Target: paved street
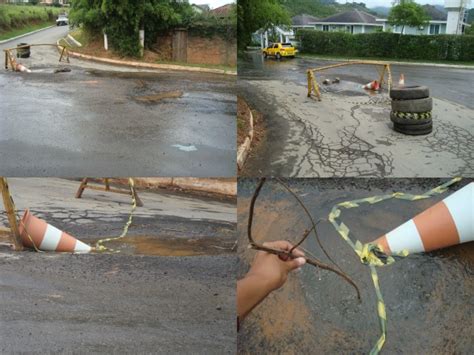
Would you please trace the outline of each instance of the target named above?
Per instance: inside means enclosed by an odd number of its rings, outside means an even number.
[[[474,139],[474,106],[471,99],[474,82],[474,70],[397,65],[392,66],[393,76],[397,81],[400,73],[405,73],[407,85],[419,84],[428,85],[434,98],[433,120],[434,126],[433,133],[420,137],[406,136],[395,132],[389,119],[390,105],[386,93],[370,97],[360,86],[378,77],[375,68],[368,66],[350,66],[325,72],[319,79],[340,77],[342,82],[323,89],[322,102],[307,98],[306,69],[331,64],[331,62],[297,58],[293,60],[278,61],[271,59],[264,61],[259,54],[252,54],[240,62],[238,91],[255,109],[263,113],[266,127],[266,136],[258,148],[252,152],[243,172],[244,176],[261,175],[307,177],[313,176],[328,177],[334,176],[385,177],[403,177],[407,176],[438,177],[459,175],[474,176],[474,157],[471,149],[467,148]]]
[[[357,284],[361,292],[360,303],[353,288],[333,273],[305,265],[300,272],[292,273],[283,287],[269,296],[242,322],[238,336],[239,352],[245,354],[368,354],[380,335],[376,297],[369,270],[326,219],[335,204],[355,199],[400,192],[423,193],[447,181],[446,179],[356,179],[291,179],[288,185],[302,200],[315,220],[324,219],[316,226],[322,244],[330,256]],[[407,354],[470,353],[473,347],[474,311],[472,300],[474,289],[474,243],[470,242],[431,253],[414,254],[396,261],[393,265],[377,268],[387,314],[387,338],[382,354]],[[390,231],[473,180],[466,179],[451,187],[449,192],[419,201],[388,200],[374,205],[362,204],[357,208],[343,209],[338,221],[343,222],[350,230],[350,237],[365,244]],[[297,241],[310,226],[307,216],[294,198],[278,184],[269,180],[264,186],[257,201],[253,224],[253,234],[258,242],[282,240]],[[247,226],[250,200],[256,186],[256,180],[242,178],[239,183],[238,228],[239,279],[248,271],[256,252],[248,249]],[[318,245],[313,233],[302,246],[325,263],[331,264]]]
[[[58,63],[59,55],[53,47],[32,48],[32,58],[19,61],[34,71],[30,74],[0,70],[0,80],[2,113],[0,117],[0,174],[8,176],[70,176],[81,175],[134,176],[138,170],[142,176],[235,176],[236,139],[235,118],[236,107],[235,90],[235,77],[231,76],[182,72],[148,71],[109,66],[71,59],[71,65]],[[53,43],[67,33],[67,28],[61,27],[49,29],[21,39],[22,43]],[[152,100],[146,98],[171,93],[176,97]],[[69,67],[71,72],[54,74],[54,69]],[[14,46],[21,41],[17,40],[0,46],[1,49]]]
[[[105,244],[119,253],[94,253],[87,255],[74,255],[57,253],[11,252],[5,236],[0,235],[0,338],[10,340],[1,342],[0,353],[35,351],[39,352],[122,353],[158,353],[180,352],[235,353],[235,324],[229,321],[235,315],[235,256],[231,251],[235,242],[235,203],[178,193],[138,191],[145,206],[137,208],[128,236],[120,241]],[[37,216],[91,245],[101,238],[119,236],[130,212],[130,196],[86,189],[81,199],[73,198],[80,182],[55,178],[9,178],[10,191],[21,214],[27,206]],[[0,225],[6,225],[6,218],[3,212],[0,216]]]

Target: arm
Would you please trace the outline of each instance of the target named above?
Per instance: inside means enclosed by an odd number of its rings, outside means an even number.
[[[287,279],[289,272],[299,268],[305,264],[304,253],[297,249],[292,253],[298,257],[294,259],[284,260],[275,255],[260,251],[258,252],[250,269],[246,276],[237,282],[237,312],[239,320],[243,320],[251,311],[255,307],[273,291],[283,286]],[[263,243],[267,247],[284,250],[289,250],[293,247],[289,242],[283,241],[277,241],[279,242]]]

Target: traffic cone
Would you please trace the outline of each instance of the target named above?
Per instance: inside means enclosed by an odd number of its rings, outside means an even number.
[[[400,76],[399,83],[398,81],[399,86],[404,86],[405,84],[405,79],[404,74],[401,74]]]
[[[376,80],[373,81],[363,86],[363,88],[369,90],[378,91],[380,89],[380,85],[378,81]]]
[[[19,63],[17,64],[16,65],[15,70],[18,72],[26,72],[31,73],[31,70],[26,67],[23,65]]]
[[[27,208],[19,225],[19,231],[24,247],[34,248],[35,247],[40,250],[47,251],[83,253],[88,253],[91,251],[91,247],[75,238],[40,219],[32,215]]]
[[[406,250],[410,253],[427,252],[467,242],[474,240],[474,182],[459,190],[425,211],[378,239],[372,243],[378,245],[387,255],[396,254]]]

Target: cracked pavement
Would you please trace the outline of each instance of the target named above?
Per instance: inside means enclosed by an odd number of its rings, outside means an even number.
[[[323,87],[322,102],[307,97],[307,87],[299,62],[294,63],[282,62],[282,79],[275,80],[279,72],[276,62],[270,62],[271,73],[253,79],[244,75],[239,81],[239,91],[253,108],[263,113],[268,136],[250,156],[242,173],[243,176],[331,177],[419,177],[474,176],[474,153],[468,147],[474,140],[474,110],[461,104],[434,97],[433,120],[434,128],[432,133],[426,136],[407,136],[393,131],[390,119],[390,102],[387,93],[368,96],[353,79],[342,77],[342,84],[333,84],[329,88]],[[283,72],[293,65],[294,72]],[[327,77],[333,77],[338,74],[332,74]]]
[[[83,255],[59,253],[12,252],[8,238],[0,233],[0,353],[23,353],[33,351],[39,353],[187,353],[234,354],[236,344],[235,320],[235,277],[236,257],[230,248],[235,245],[236,213],[235,202],[160,190],[153,192],[138,190],[144,206],[137,209],[127,238],[115,244],[105,243],[120,253],[94,253]],[[56,178],[8,178],[10,190],[20,214],[27,207],[46,221],[90,244],[100,238],[119,236],[130,213],[131,199],[128,195],[86,189],[81,199],[75,199],[75,192],[81,182]],[[4,211],[0,215],[0,225],[8,224]]]

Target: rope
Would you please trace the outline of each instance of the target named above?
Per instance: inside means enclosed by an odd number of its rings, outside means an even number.
[[[329,220],[339,234],[349,245],[354,251],[359,258],[361,262],[369,267],[377,299],[377,310],[381,331],[381,335],[370,352],[370,355],[377,355],[381,350],[384,345],[386,338],[386,326],[387,322],[386,309],[379,283],[376,267],[380,267],[394,263],[396,257],[405,257],[409,254],[406,250],[394,256],[387,256],[380,247],[371,243],[362,244],[359,240],[354,241],[349,238],[350,232],[349,228],[342,222],[337,222],[341,215],[341,209],[345,209],[356,208],[365,203],[374,204],[394,198],[402,200],[415,201],[428,198],[446,192],[450,186],[460,181],[462,178],[457,177],[423,194],[419,195],[397,192],[391,194],[375,196],[361,199],[343,202],[338,204],[333,207],[329,215]]]
[[[129,217],[125,225],[121,234],[117,237],[107,238],[101,239],[96,242],[95,251],[103,252],[108,251],[115,253],[119,253],[120,251],[105,247],[103,244],[107,242],[114,241],[124,238],[127,234],[133,219],[133,214],[137,206],[137,203],[134,191],[134,180],[131,178],[129,178],[129,183],[132,199],[132,205]]]

